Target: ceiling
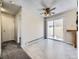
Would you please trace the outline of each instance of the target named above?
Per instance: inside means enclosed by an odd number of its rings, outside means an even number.
[[[62,12],[68,11],[68,10],[75,9],[77,8],[77,0],[74,0],[72,1],[72,0],[44,0],[44,1],[47,1],[45,2],[46,5],[51,6],[51,8],[56,7],[56,10],[54,11],[57,14],[57,13],[62,13]],[[39,3],[35,2],[36,4],[35,5],[37,5],[38,4],[38,6],[36,6],[39,9],[43,8],[43,6],[38,2]],[[52,3],[50,1],[53,1]],[[34,0],[33,0],[34,1]],[[39,6],[39,7],[38,7]]]
[[[44,1],[44,3],[49,6],[51,6],[51,8],[56,7],[55,11],[54,9],[55,14],[60,14],[58,13],[66,12],[66,11],[74,9],[77,10],[77,0],[72,0],[74,1],[70,0],[44,0]],[[36,0],[37,1],[33,0],[24,0],[25,3],[26,1],[26,3],[31,9],[36,12],[37,15],[40,15],[41,11],[42,13],[41,9],[44,8],[41,4],[41,1],[43,1],[43,0]],[[50,2],[53,1],[52,3]],[[35,10],[33,10],[33,9],[34,9]]]
[[[2,6],[1,11],[12,15],[16,15],[16,14],[20,9],[21,7],[17,5],[11,3],[5,2],[3,2]]]
[[[74,1],[70,0],[3,0],[8,2],[13,1],[15,1],[13,2],[18,1],[23,1],[27,4],[28,8],[29,6],[32,10],[33,8],[35,12],[36,10],[37,14],[40,14],[41,10],[40,12],[40,9],[45,8],[41,5],[41,1],[45,1],[44,2],[47,6],[51,6],[51,8],[56,7],[56,10],[54,10],[55,14],[61,13],[71,9],[73,9],[77,8],[77,0],[72,0]],[[16,6],[12,4],[8,4],[4,3],[4,7],[7,9],[11,9],[9,10],[13,12],[13,13],[17,13],[16,12],[19,8],[16,7],[18,6],[14,7]],[[15,10],[16,10],[16,11],[15,12]]]

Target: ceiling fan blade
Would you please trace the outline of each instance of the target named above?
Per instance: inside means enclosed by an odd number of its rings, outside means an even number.
[[[55,14],[55,12],[50,12],[53,14]]]
[[[55,7],[51,9],[49,10],[51,11],[56,9],[56,7]]]
[[[42,8],[37,10],[41,11],[44,11],[46,9],[44,8]]]
[[[41,0],[41,5],[46,8],[47,8],[47,5],[43,2],[45,1]]]
[[[44,8],[40,9],[43,10],[47,10]]]
[[[40,11],[45,11],[45,9],[43,8],[41,9],[37,9]]]

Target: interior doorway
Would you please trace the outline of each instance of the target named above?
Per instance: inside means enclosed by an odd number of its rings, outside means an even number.
[[[19,35],[18,36],[18,31],[21,27],[20,28],[21,25],[20,24],[21,18],[20,20],[21,16],[17,15],[20,14],[21,10],[21,6],[18,6],[18,5],[7,2],[5,2],[3,1],[1,9],[1,15],[2,19],[1,20],[1,43],[4,43],[10,41],[16,41],[16,43],[18,43],[18,39],[20,43],[20,37],[19,39],[17,38]],[[19,33],[21,33],[20,30]],[[19,36],[21,37],[21,35]],[[18,19],[17,20],[17,18],[18,18]],[[18,20],[19,20],[19,21],[18,22]],[[18,23],[19,23],[19,24],[18,25]]]
[[[17,14],[20,14],[21,11],[21,6],[15,5],[15,4],[12,4],[8,2],[4,2],[3,0],[2,5],[0,8],[1,13],[0,16],[1,18],[0,18],[1,20],[0,19],[1,23],[0,23],[0,28],[1,28],[1,48],[0,49],[1,49],[1,57],[6,54],[7,56],[6,51],[8,50],[8,51],[11,51],[9,49],[12,49],[12,48],[17,46],[17,47],[21,47],[21,31],[17,31],[20,30],[22,28],[20,27],[21,25],[20,25],[21,23],[19,23],[19,22],[21,22],[21,19],[20,18],[22,17]],[[18,32],[20,33],[20,35],[18,35]],[[17,20],[19,20],[19,22]],[[19,37],[19,39],[17,37]],[[18,41],[20,42],[18,43]],[[19,17],[18,16],[19,16]],[[17,19],[18,18],[18,19]],[[19,24],[18,23],[19,23]],[[17,24],[18,24],[18,25]],[[18,27],[19,26],[19,27]],[[20,36],[20,37],[19,36]],[[15,45],[15,46],[14,46]]]
[[[1,15],[1,25],[0,23],[1,27],[1,57],[2,57],[6,55],[7,57],[7,52],[6,54],[7,50],[9,53],[14,47],[18,47],[16,48],[21,47],[21,13],[20,15],[21,10],[21,6],[15,5],[17,4],[12,4],[8,2],[3,2],[1,8],[0,9],[1,13],[0,17]],[[19,35],[19,33],[20,33],[20,34]],[[19,42],[18,43],[18,41],[19,41]]]
[[[47,23],[47,38],[52,39],[59,40],[63,41],[64,40],[63,31],[63,19],[61,17],[60,19],[48,20]]]

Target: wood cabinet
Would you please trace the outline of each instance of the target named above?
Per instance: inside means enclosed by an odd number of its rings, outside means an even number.
[[[77,30],[67,30],[67,32],[71,32],[72,34],[72,42],[74,47],[77,48]]]

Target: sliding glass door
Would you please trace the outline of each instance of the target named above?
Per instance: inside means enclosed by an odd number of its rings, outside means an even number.
[[[53,31],[54,33],[53,28],[53,21],[47,21],[47,38],[53,38]]]
[[[51,20],[47,21],[47,38],[59,40],[63,40],[63,19],[57,19],[55,20]]]

